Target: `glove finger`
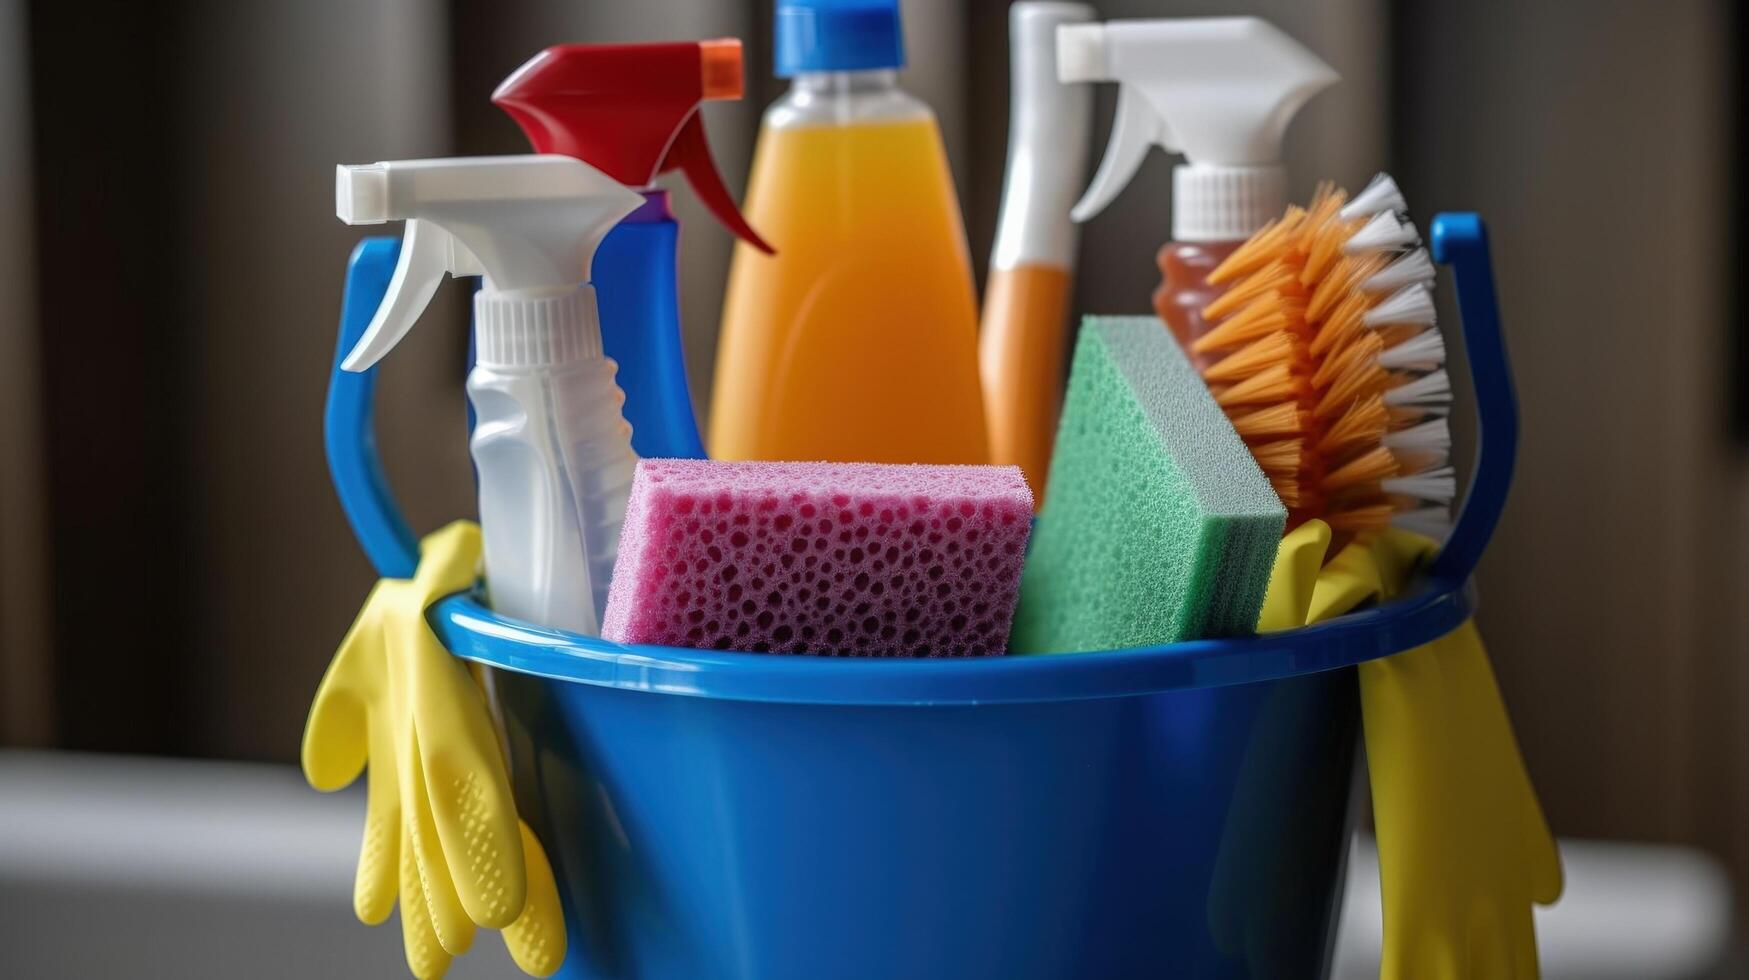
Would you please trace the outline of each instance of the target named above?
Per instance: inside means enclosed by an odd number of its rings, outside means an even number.
[[[378,612],[383,600],[380,584],[371,593],[361,613],[343,639],[318,688],[309,713],[300,752],[303,771],[309,784],[320,791],[333,791],[354,782],[366,763],[368,744],[368,671],[365,663],[373,652],[380,658],[383,637]],[[375,651],[366,648],[372,643],[377,644]]]
[[[371,725],[367,804],[364,832],[355,880],[354,906],[358,919],[375,926],[386,920],[396,902],[397,882],[404,833],[400,789],[397,778],[392,734],[385,723],[378,721]]]
[[[528,975],[546,978],[556,972],[565,959],[567,940],[560,901],[553,873],[540,842],[526,823],[518,822],[527,877],[527,901],[519,917],[503,933],[507,948],[516,964]]]
[[[306,780],[314,789],[325,792],[337,790],[351,784],[365,767],[368,751],[368,713],[363,703],[349,692],[324,682],[311,706],[301,747],[300,760]]]
[[[511,925],[526,904],[527,882],[514,799],[487,704],[461,661],[447,653],[426,630],[421,638],[413,708],[417,726],[424,735],[419,745],[434,824],[451,867],[456,892],[472,920],[483,926],[501,929]]]
[[[439,943],[424,901],[423,890],[410,839],[402,837],[399,848],[400,912],[405,957],[411,973],[419,980],[436,980],[446,973],[452,958]]]
[[[440,945],[452,955],[461,955],[470,948],[475,934],[475,926],[456,894],[451,871],[432,819],[425,779],[417,760],[417,736],[414,736],[415,752],[409,773],[402,775],[404,819],[411,840],[413,857],[434,932]]]
[[[1552,905],[1559,900],[1564,890],[1564,871],[1560,857],[1552,838],[1546,830],[1546,823],[1540,823],[1541,815],[1539,811],[1539,831],[1544,838],[1538,842],[1533,859],[1532,900],[1537,904],[1546,906]]]

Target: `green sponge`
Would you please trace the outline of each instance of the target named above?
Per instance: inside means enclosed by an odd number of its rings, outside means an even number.
[[[1286,519],[1286,511],[1246,447],[1164,325],[1153,317],[1088,317],[1080,329],[1044,504],[1023,574],[1011,648],[1017,653],[1089,651],[1247,634],[1254,630]]]

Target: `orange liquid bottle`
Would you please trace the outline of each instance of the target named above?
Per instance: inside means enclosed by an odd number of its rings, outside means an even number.
[[[898,89],[894,71],[884,69],[796,72],[792,91],[767,111],[755,155],[744,212],[779,251],[774,257],[737,245],[728,282],[709,430],[709,449],[716,458],[986,464],[989,454],[977,364],[976,305],[961,216],[934,115],[927,106]]]

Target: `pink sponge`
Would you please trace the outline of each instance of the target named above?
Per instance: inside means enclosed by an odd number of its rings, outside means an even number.
[[[753,462],[642,460],[637,467],[601,634],[613,641],[749,651],[880,656],[970,656],[1005,652],[1033,510],[1030,490],[1017,467]]]

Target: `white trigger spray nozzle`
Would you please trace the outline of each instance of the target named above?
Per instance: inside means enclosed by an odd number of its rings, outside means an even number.
[[[574,310],[553,308],[554,301],[567,301],[589,279],[592,257],[601,240],[618,221],[642,203],[641,197],[586,163],[559,154],[396,161],[336,168],[336,214],[347,224],[377,224],[398,219],[407,221],[401,251],[385,297],[361,338],[341,365],[347,371],[364,371],[377,362],[407,334],[426,308],[444,276],[485,276],[486,282],[475,302],[489,301],[492,324],[502,319],[506,329],[553,328],[532,347],[521,346],[532,357],[565,354],[581,349],[575,339],[558,338],[555,331],[574,331],[584,323]],[[530,304],[526,310],[511,309],[507,304]]]
[[[1281,165],[1281,138],[1292,117],[1309,98],[1339,79],[1333,69],[1286,34],[1255,16],[1117,21],[1058,28],[1059,77],[1066,82],[1114,81],[1120,84],[1117,112],[1107,150],[1093,181],[1071,214],[1078,221],[1088,220],[1108,205],[1131,179],[1152,145],[1184,154],[1188,162],[1174,173],[1174,238],[1183,241],[1243,240],[1285,208],[1286,187]]]

